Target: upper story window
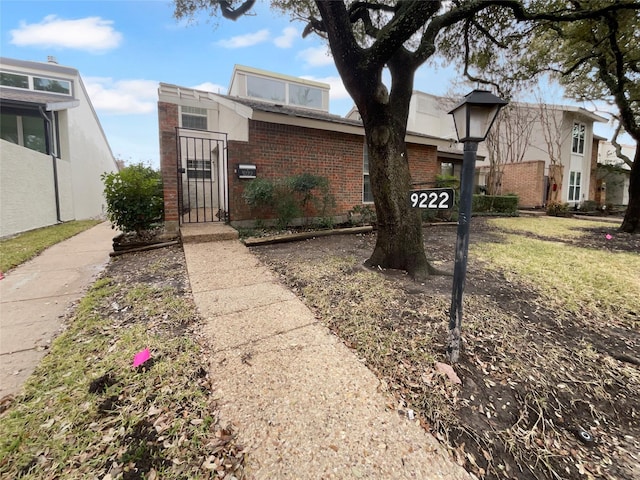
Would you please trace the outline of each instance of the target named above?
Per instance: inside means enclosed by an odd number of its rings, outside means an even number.
[[[184,128],[202,130],[208,130],[207,117],[207,111],[205,108],[182,106],[181,111],[182,127]]]
[[[55,93],[72,96],[72,82],[68,80],[50,78],[46,77],[26,74],[21,74],[9,72],[0,72],[0,85],[7,87],[47,92]]]
[[[38,77],[33,77],[34,90],[50,92],[59,93],[67,95],[71,95],[71,86],[69,81],[63,80],[58,80],[46,78]]]
[[[282,103],[286,103],[285,83],[281,81],[259,77],[251,76],[247,76],[247,95],[250,97],[262,99]]]
[[[297,106],[316,109],[323,109],[323,91],[319,88],[308,85],[296,83],[282,79],[274,79],[251,75],[247,75],[246,80],[247,96],[250,97],[280,104]]]
[[[584,154],[585,140],[585,136],[586,128],[585,124],[579,123],[574,123],[573,127],[572,140],[572,153],[580,154]]]

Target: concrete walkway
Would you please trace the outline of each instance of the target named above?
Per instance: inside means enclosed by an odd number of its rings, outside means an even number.
[[[18,392],[24,382],[44,356],[49,345],[60,330],[64,316],[72,305],[83,296],[87,288],[108,262],[112,238],[116,235],[109,222],[105,222],[49,248],[40,255],[8,272],[0,282],[0,398]]]
[[[233,424],[238,432],[240,442],[247,447],[250,478],[261,479],[470,479],[469,475],[446,455],[436,440],[419,426],[386,406],[396,404],[391,396],[381,391],[378,379],[339,339],[317,321],[312,312],[291,292],[238,240],[198,243],[183,232],[184,249],[194,300],[206,323],[205,332],[211,344],[211,376],[220,407],[222,420]]]

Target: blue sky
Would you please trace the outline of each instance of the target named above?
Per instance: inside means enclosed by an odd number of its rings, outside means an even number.
[[[235,64],[239,64],[290,75],[323,81],[331,85],[330,111],[344,116],[353,104],[344,88],[323,41],[316,36],[300,37],[304,24],[291,22],[288,17],[271,11],[266,0],[258,1],[255,15],[243,17],[236,21],[211,19],[204,13],[195,23],[179,22],[173,17],[173,3],[169,0],[82,0],[68,1],[0,0],[1,56],[44,63],[49,55],[55,56],[59,64],[79,70],[115,156],[129,162],[145,162],[157,166],[159,155],[157,123],[157,83],[162,82],[225,93]],[[458,75],[453,68],[425,65],[416,73],[415,89],[438,95],[447,94]]]

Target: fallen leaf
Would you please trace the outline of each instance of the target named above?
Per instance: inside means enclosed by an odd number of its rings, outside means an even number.
[[[447,376],[449,380],[455,384],[462,384],[462,382],[451,366],[447,364],[439,362],[436,362],[436,369],[441,373]]]

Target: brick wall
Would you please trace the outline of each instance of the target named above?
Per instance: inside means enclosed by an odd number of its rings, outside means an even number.
[[[159,133],[160,147],[160,160],[164,191],[165,225],[168,231],[177,231],[179,225],[178,204],[177,156],[176,143],[176,128],[178,125],[178,106],[174,104],[162,102],[158,102]]]
[[[249,121],[249,142],[228,141],[229,193],[231,221],[239,221],[266,217],[266,212],[252,211],[242,198],[244,187],[250,180],[238,179],[234,171],[235,165],[239,163],[256,164],[258,177],[271,179],[306,173],[323,176],[329,179],[331,191],[336,201],[334,215],[344,215],[356,205],[362,205],[363,173],[363,156],[364,136],[255,121]],[[408,150],[414,182],[433,181],[438,170],[437,154],[436,147],[417,145],[409,145]]]
[[[519,207],[524,208],[540,207],[543,203],[544,189],[545,185],[544,178],[544,160],[515,163],[509,163],[504,166],[504,171],[502,177],[501,188],[503,194],[514,193],[519,196]]]

